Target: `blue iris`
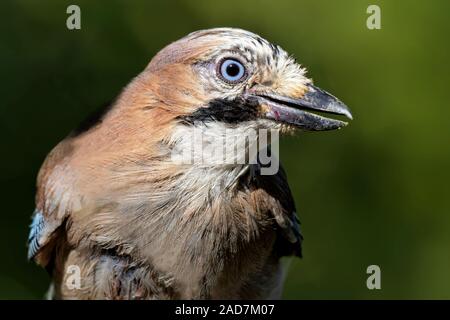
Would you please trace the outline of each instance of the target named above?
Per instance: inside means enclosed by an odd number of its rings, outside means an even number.
[[[245,69],[243,65],[243,64],[236,60],[232,59],[227,59],[222,62],[222,63],[220,67],[220,73],[224,80],[228,82],[234,83],[240,81],[245,75]]]

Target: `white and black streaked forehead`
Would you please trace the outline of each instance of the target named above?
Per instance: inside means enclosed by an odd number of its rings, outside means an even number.
[[[189,41],[194,41],[201,38],[206,42],[209,40],[213,42],[217,41],[219,45],[212,47],[210,54],[219,53],[236,52],[242,55],[248,63],[271,64],[279,60],[291,60],[295,62],[280,46],[272,43],[256,34],[245,30],[233,28],[217,28],[215,29],[203,30],[194,32],[185,37]]]
[[[220,61],[220,59],[228,56],[233,58],[237,56],[245,60],[244,63],[252,69],[251,79],[246,84],[254,85],[255,83],[266,86],[263,89],[274,91],[280,94],[284,94],[292,96],[301,96],[304,92],[304,86],[311,81],[305,76],[306,72],[290,55],[279,46],[270,42],[256,34],[245,30],[233,28],[217,28],[215,29],[203,30],[192,33],[185,37],[186,43],[201,43],[208,48],[203,54],[198,56],[199,59]],[[230,90],[229,94],[234,93]]]

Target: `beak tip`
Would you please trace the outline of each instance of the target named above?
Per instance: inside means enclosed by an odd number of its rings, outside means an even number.
[[[350,111],[348,109],[344,114],[348,119],[353,120],[353,117]]]
[[[308,91],[305,96],[309,104],[314,108],[321,111],[329,112],[343,115],[349,119],[353,121],[353,117],[351,113],[349,108],[342,102],[337,98],[329,93],[309,83],[308,87]]]
[[[337,107],[338,112],[336,113],[339,113],[344,116],[348,118],[349,120],[353,120],[353,117],[350,110],[345,104],[340,101],[338,101],[338,109]]]

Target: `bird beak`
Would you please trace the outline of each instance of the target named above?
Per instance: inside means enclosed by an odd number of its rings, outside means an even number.
[[[290,124],[307,131],[321,131],[338,129],[347,125],[347,122],[342,121],[329,118],[310,112],[311,111],[330,114],[342,115],[352,120],[352,116],[348,107],[332,95],[321,89],[311,84],[307,84],[307,91],[301,99],[271,94],[259,94],[251,95],[253,99],[257,98],[257,102],[262,108],[263,117],[283,123]]]

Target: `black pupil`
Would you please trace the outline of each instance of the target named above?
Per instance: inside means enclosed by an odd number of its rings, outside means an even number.
[[[226,71],[229,76],[234,77],[238,75],[240,71],[239,65],[233,62],[226,67]]]

